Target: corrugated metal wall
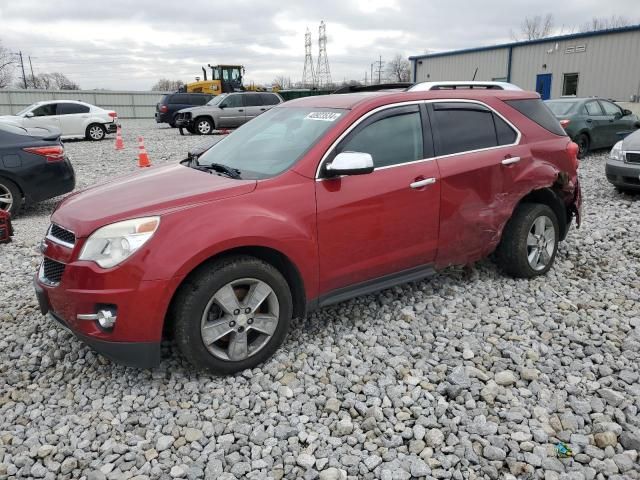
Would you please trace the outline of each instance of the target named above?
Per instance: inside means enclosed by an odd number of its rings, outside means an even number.
[[[596,96],[629,102],[631,95],[640,95],[640,31],[635,31],[537,44],[514,48],[512,62],[512,82],[528,90],[535,90],[537,74],[552,73],[551,90],[551,98],[562,97],[564,73],[579,73],[577,95],[581,97]]]
[[[67,99],[83,101],[106,109],[115,110],[120,118],[153,118],[156,104],[166,92],[143,92],[137,91],[133,92],[121,91],[58,91],[36,90],[0,90],[0,115],[14,114],[26,107],[38,101]]]
[[[478,52],[419,59],[416,72],[418,81],[472,80],[476,69],[478,69],[475,80],[483,81],[507,78],[507,69],[508,48]]]
[[[577,96],[596,96],[623,101],[629,101],[633,95],[640,96],[640,30],[636,30],[575,38],[552,40],[547,42],[513,47],[511,73],[511,82],[527,90],[535,90],[537,74],[552,74],[551,97],[556,98],[562,95],[563,78],[566,73],[579,73]],[[499,48],[482,51],[422,58],[417,60],[416,71],[416,81],[459,80],[470,80],[477,65],[478,68],[477,80],[489,80],[507,76],[508,48]]]

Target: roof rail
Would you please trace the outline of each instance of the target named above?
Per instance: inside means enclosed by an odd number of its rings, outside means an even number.
[[[421,91],[438,90],[461,89],[482,89],[505,90],[512,90],[521,91],[521,88],[511,83],[495,81],[435,81],[433,82],[424,82],[418,83],[409,88],[408,91]]]
[[[334,91],[333,94],[355,93],[358,92],[369,92],[385,90],[406,90],[415,84],[411,82],[395,82],[393,83],[380,84],[368,85],[348,85],[340,88]]]

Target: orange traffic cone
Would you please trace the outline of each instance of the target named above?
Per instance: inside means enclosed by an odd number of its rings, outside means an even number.
[[[119,124],[117,127],[115,146],[115,150],[120,150],[124,149],[124,144],[121,132],[121,128]]]
[[[152,166],[150,161],[148,155],[144,146],[144,140],[142,136],[139,136],[138,139],[139,146],[138,147],[139,151],[138,158],[138,166],[141,168],[148,167]]]

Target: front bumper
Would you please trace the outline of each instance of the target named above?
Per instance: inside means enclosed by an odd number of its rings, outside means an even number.
[[[607,180],[613,185],[620,188],[633,189],[640,190],[640,164],[631,163],[613,160],[609,158],[606,163],[605,170]]]
[[[176,117],[175,123],[178,128],[189,128],[193,126],[193,119],[190,117],[184,117],[180,115]]]
[[[104,125],[107,133],[109,134],[116,133],[117,131],[117,125],[114,121],[114,123],[109,123]]]

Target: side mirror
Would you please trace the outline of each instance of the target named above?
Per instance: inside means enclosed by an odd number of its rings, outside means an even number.
[[[628,109],[624,109],[623,112],[623,116],[632,115],[633,112],[632,111]]]
[[[374,163],[371,155],[367,153],[355,152],[342,152],[335,157],[331,163],[327,164],[325,168],[328,175],[331,176],[368,174],[374,171]]]
[[[31,111],[30,111],[25,114],[26,119],[27,118],[31,118],[34,117],[34,113]]]
[[[226,108],[226,104],[222,103],[218,106],[221,110],[222,109]]]

